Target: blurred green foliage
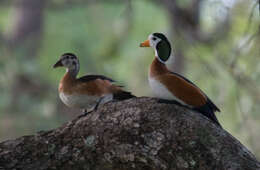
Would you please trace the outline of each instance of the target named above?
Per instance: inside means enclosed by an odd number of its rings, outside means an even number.
[[[138,47],[140,42],[146,39],[151,32],[162,32],[167,33],[171,32],[170,19],[165,8],[149,1],[132,1],[131,11],[125,3],[111,3],[107,2],[91,3],[84,5],[73,5],[62,8],[53,8],[47,6],[44,13],[44,20],[42,37],[37,55],[32,58],[26,58],[24,51],[31,48],[25,46],[16,49],[15,53],[9,53],[1,42],[0,45],[0,141],[11,138],[34,133],[35,131],[51,129],[57,127],[76,116],[80,111],[67,108],[59,101],[57,89],[58,84],[65,71],[64,69],[52,70],[52,65],[57,61],[60,55],[66,52],[73,52],[79,56],[81,67],[79,76],[92,73],[101,74],[111,77],[138,96],[152,96],[147,80],[148,68],[154,57],[152,49],[142,49]],[[241,1],[237,0],[229,2],[205,1],[201,8],[201,29],[208,33],[216,28],[216,20],[222,20],[225,13],[230,14],[230,29],[227,35],[215,43],[190,42],[183,40],[183,44],[190,47],[183,51],[185,58],[185,69],[183,75],[194,82],[218,105],[222,112],[217,115],[224,128],[246,145],[260,157],[259,133],[260,127],[259,99],[260,67],[259,32],[260,23],[257,8],[253,8],[255,2]],[[28,89],[23,93],[18,93],[14,96],[18,101],[15,105],[12,101],[13,85],[15,77],[20,74],[27,75],[36,85],[43,84],[45,88],[37,88],[42,92],[29,94]],[[0,6],[0,30],[3,34],[8,33],[12,25],[11,19],[14,9],[11,4],[6,6]],[[184,7],[189,1],[180,1]],[[63,1],[54,1],[58,4],[63,4]],[[173,46],[176,40],[171,38]],[[254,15],[250,18],[252,10]]]

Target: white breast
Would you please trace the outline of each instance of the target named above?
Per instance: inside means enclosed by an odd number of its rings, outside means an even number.
[[[70,95],[63,93],[59,93],[60,98],[63,102],[65,104],[69,107],[71,107],[85,109],[92,107],[97,103],[100,97],[96,96],[81,95],[75,94]]]
[[[65,104],[69,107],[79,108],[82,109],[86,109],[91,108],[97,104],[99,102],[100,102],[99,104],[101,105],[107,102],[112,100],[113,99],[113,95],[111,94],[107,94],[101,97],[99,96],[94,96],[82,95],[74,94],[70,95],[63,93],[59,93],[60,98],[63,102]],[[102,99],[101,100],[101,101],[98,100]]]
[[[149,84],[151,88],[153,93],[154,93],[155,97],[168,100],[174,100],[184,105],[188,105],[183,102],[183,101],[179,99],[173,94],[161,83],[157,80],[153,78],[150,78],[149,76]]]

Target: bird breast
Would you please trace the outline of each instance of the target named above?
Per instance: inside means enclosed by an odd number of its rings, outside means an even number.
[[[59,94],[60,98],[64,104],[68,106],[69,107],[84,109],[90,108],[94,106],[98,101],[101,98],[98,96],[93,96],[77,94],[68,94],[61,92]]]
[[[170,100],[174,100],[184,105],[188,105],[187,104],[183,102],[183,101],[179,99],[164,86],[160,81],[156,80],[156,78],[151,78],[149,75],[149,84],[156,98],[157,97],[163,99]]]

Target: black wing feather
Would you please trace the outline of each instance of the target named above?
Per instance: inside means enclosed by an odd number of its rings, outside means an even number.
[[[115,100],[124,100],[136,97],[137,96],[134,96],[131,92],[123,91],[118,92],[120,93],[115,93],[113,97]]]
[[[78,79],[78,81],[85,82],[93,81],[94,80],[98,79],[107,80],[111,82],[116,82],[116,81],[110,78],[106,77],[102,75],[87,75],[85,76],[84,76]],[[114,94],[114,99],[118,100],[122,100],[129,99],[137,96],[132,95],[131,92],[124,91],[120,91],[120,92]],[[124,87],[122,86],[117,86],[120,87]]]
[[[115,82],[113,79],[106,77],[102,75],[85,75],[87,76],[80,77],[78,80],[82,82],[86,82],[91,81],[98,79],[107,80],[111,82]]]
[[[210,109],[210,105],[204,105],[196,108],[194,108],[192,109],[201,113],[205,116],[209,118],[211,120],[217,125],[221,127],[222,127],[217,118],[213,110],[212,109],[211,107]]]

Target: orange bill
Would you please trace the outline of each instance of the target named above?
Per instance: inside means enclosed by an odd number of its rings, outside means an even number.
[[[150,47],[150,43],[149,40],[148,40],[144,41],[144,42],[140,44],[140,47]]]

